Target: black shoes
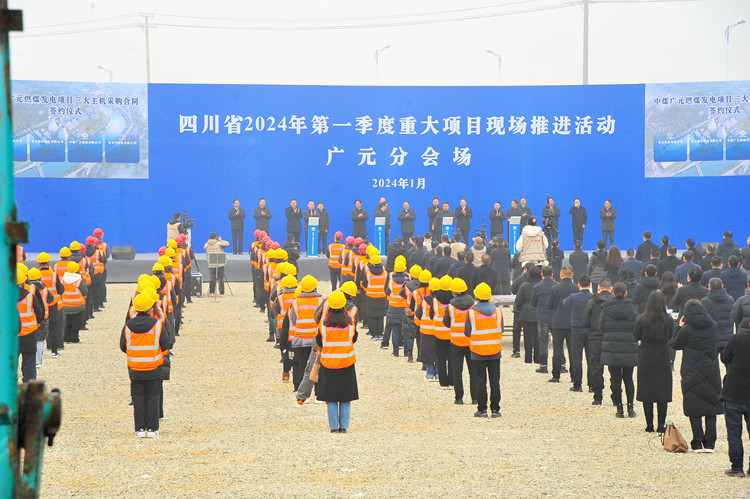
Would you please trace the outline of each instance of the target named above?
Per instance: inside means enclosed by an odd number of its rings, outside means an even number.
[[[454,402],[455,405],[463,405],[464,403],[462,399],[456,399]]]
[[[560,370],[561,374],[564,374],[569,372],[566,366],[564,365],[562,365]]]
[[[621,404],[617,404],[617,407],[616,418],[624,418],[623,405]]]
[[[275,337],[270,337],[265,341],[268,342],[276,342]]]
[[[645,431],[650,433],[654,432],[654,428],[653,425],[647,425],[645,429]]]
[[[544,373],[544,374],[548,373],[548,370],[547,365],[541,365],[540,367],[535,370],[535,372],[540,373]]]
[[[592,401],[592,405],[597,406],[601,406],[602,404],[602,400],[600,399],[596,399],[596,398]]]
[[[627,404],[628,417],[631,418],[635,418],[637,415],[634,409],[634,407],[632,403],[628,403],[630,404]]]
[[[553,377],[548,380],[551,383],[560,383],[560,378],[558,377]]]
[[[728,476],[742,478],[746,476],[743,470],[728,469],[724,472],[726,476]]]
[[[492,411],[491,416],[491,418],[499,418],[501,417],[501,413],[498,411]]]
[[[518,352],[513,352],[511,356],[513,358],[520,358],[520,353]]]
[[[571,390],[569,391],[576,392],[583,392],[582,387],[579,385],[575,385],[569,389]]]
[[[411,353],[408,356],[408,358],[407,362],[409,363],[413,363],[414,361],[413,362],[413,357]]]
[[[488,415],[486,410],[484,411],[479,411],[475,412],[474,417],[481,418],[488,418]]]

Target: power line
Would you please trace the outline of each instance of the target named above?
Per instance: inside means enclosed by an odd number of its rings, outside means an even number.
[[[133,17],[137,17],[140,15],[134,13],[119,16],[97,19],[88,20],[80,21],[73,21],[65,23],[47,25],[28,27],[23,28],[26,30],[42,29],[69,26],[81,24],[88,24],[93,23],[114,21]]]
[[[96,27],[76,29],[77,30],[66,30],[49,32],[33,33],[12,33],[10,38],[25,38],[45,36],[52,36],[76,34],[124,29],[134,27],[138,27],[138,24],[134,23],[120,25]]]

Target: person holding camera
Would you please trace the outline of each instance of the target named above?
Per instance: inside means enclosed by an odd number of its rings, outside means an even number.
[[[547,196],[547,204],[543,209],[542,215],[543,217],[543,225],[548,234],[552,238],[558,238],[559,231],[558,230],[558,220],[560,216],[560,209],[553,203],[555,202],[554,198]]]
[[[548,240],[541,228],[537,226],[537,218],[532,216],[528,221],[528,223],[521,231],[521,236],[516,243],[516,249],[519,253],[519,261],[522,265],[527,262],[532,262],[536,265],[547,265],[546,251],[549,246]]]
[[[204,245],[204,249],[207,255],[210,279],[209,289],[209,293],[212,294],[215,292],[217,279],[218,279],[219,291],[220,296],[224,294],[224,271],[225,263],[212,263],[211,259],[208,255],[219,253],[223,253],[223,248],[229,246],[229,241],[224,240],[214,232],[209,235],[209,239]]]

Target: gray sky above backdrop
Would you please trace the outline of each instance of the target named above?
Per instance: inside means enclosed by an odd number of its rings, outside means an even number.
[[[151,82],[194,83],[373,85],[538,85],[581,84],[582,78],[583,0],[385,1],[373,2],[280,0],[274,1],[116,0],[10,0],[10,8],[23,9],[25,32],[11,35],[12,79],[79,81],[109,81],[111,70],[114,82],[146,82],[146,40],[143,14],[148,14]],[[590,0],[589,84],[724,80],[727,66],[726,26],[747,19],[730,32],[729,79],[750,80],[750,0],[619,0]],[[380,55],[377,69],[374,51],[389,45]],[[502,66],[498,70],[498,60],[488,49],[502,57]]]

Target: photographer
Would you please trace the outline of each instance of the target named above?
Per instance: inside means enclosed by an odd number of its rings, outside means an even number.
[[[558,220],[560,216],[560,208],[554,205],[554,198],[547,196],[547,204],[544,208],[542,213],[543,219],[543,226],[546,233],[552,238],[558,238]]]
[[[203,245],[207,255],[210,279],[209,294],[213,294],[215,291],[216,282],[218,278],[219,290],[219,294],[224,295],[224,269],[225,263],[211,263],[211,260],[208,254],[223,253],[223,248],[229,246],[229,242],[224,240],[214,232],[209,235],[209,240]]]
[[[549,247],[549,243],[541,228],[536,225],[537,221],[533,216],[528,220],[528,224],[524,226],[521,232],[521,236],[516,243],[516,249],[519,253],[519,261],[522,265],[527,262],[532,262],[536,265],[547,265],[545,250]]]
[[[167,224],[167,241],[173,240],[181,234],[186,234],[187,231],[181,222],[180,218],[181,216],[180,212],[174,212],[173,217]]]

